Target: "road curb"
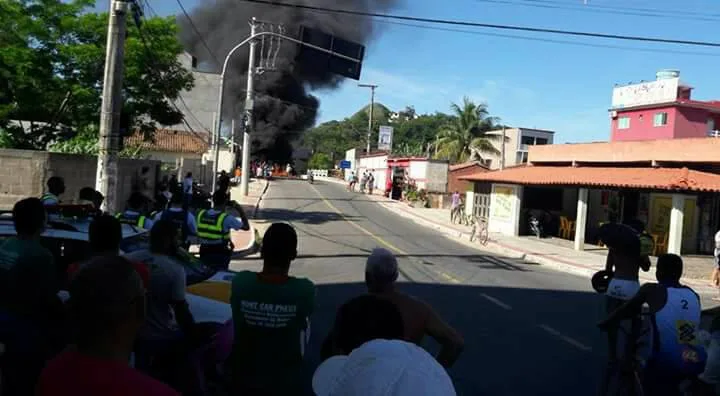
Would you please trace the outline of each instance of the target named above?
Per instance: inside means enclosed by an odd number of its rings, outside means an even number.
[[[258,251],[260,246],[257,242],[258,238],[258,232],[251,222],[250,223],[250,229],[247,231],[252,233],[253,237],[251,240],[243,249],[237,250],[233,252],[233,259],[245,257],[253,254]],[[261,204],[265,195],[269,188],[270,182],[266,179],[262,179],[265,184],[259,197],[253,209],[250,219],[255,219],[260,209]]]

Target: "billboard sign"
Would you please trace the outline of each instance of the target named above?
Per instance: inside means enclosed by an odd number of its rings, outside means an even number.
[[[346,160],[342,160],[341,162],[340,160],[339,167],[341,169],[350,169],[351,167],[351,161]]]
[[[387,126],[380,126],[379,131],[378,150],[385,151],[391,151],[392,147],[393,127]]]
[[[677,99],[679,84],[679,78],[671,78],[669,79],[664,79],[614,88],[612,98],[612,108],[617,109],[646,105],[672,102]]]

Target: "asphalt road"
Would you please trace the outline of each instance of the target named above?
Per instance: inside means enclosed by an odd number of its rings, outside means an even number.
[[[463,334],[467,348],[450,372],[459,395],[592,395],[595,391],[605,354],[604,336],[594,327],[603,312],[601,297],[592,292],[587,279],[544,268],[537,265],[487,253],[470,246],[453,241],[383,208],[360,194],[346,192],[342,186],[317,180],[312,186],[305,181],[280,180],[272,182],[260,213],[262,219],[291,222],[299,233],[299,257],[290,268],[293,275],[308,277],[318,286],[317,307],[312,320],[312,338],[307,357],[309,376],[317,365],[320,344],[331,326],[336,310],[344,301],[365,291],[363,282],[364,260],[374,247],[387,247],[398,255],[402,272],[401,289],[430,303],[446,320]],[[233,262],[233,269],[260,269],[260,263],[256,258]],[[432,352],[437,346],[427,339],[425,347]]]

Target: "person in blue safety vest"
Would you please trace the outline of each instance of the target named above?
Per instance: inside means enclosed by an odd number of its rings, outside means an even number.
[[[250,229],[249,222],[245,213],[240,205],[232,205],[239,212],[240,219],[226,212],[226,207],[228,203],[227,196],[223,191],[219,190],[213,194],[213,208],[199,211],[197,218],[197,234],[201,241],[200,250],[200,258],[205,264],[214,268],[223,269],[227,269],[231,259],[233,248],[230,238],[230,234],[231,230],[242,230],[247,231]]]
[[[145,197],[139,192],[133,192],[127,202],[127,209],[123,212],[117,214],[116,217],[122,224],[129,224],[143,229],[150,230],[154,223],[151,219],[145,216],[142,209],[146,201]]]
[[[64,179],[57,176],[53,176],[48,179],[47,184],[47,191],[40,198],[44,206],[55,206],[61,203],[60,197],[65,191],[65,186]]]
[[[184,206],[184,198],[182,194],[174,194],[172,195],[168,209],[162,211],[155,215],[153,221],[163,220],[172,221],[178,228],[180,245],[187,250],[189,247],[189,237],[197,235],[197,226],[195,218],[191,212]]]

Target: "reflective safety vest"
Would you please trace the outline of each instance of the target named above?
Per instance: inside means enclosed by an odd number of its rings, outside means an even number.
[[[145,228],[146,216],[142,215],[136,213],[132,214],[125,212],[117,213],[116,217],[121,223],[136,226],[140,228]]]
[[[212,214],[206,210],[201,210],[197,216],[197,223],[198,237],[207,240],[230,240],[230,231],[223,231],[223,224],[228,213],[220,212]]]

